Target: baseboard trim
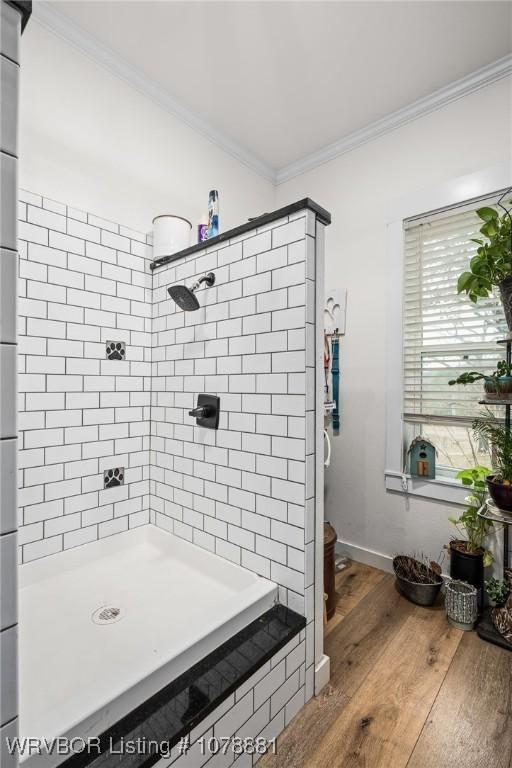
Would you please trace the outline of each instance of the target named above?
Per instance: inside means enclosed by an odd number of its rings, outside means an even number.
[[[393,574],[392,557],[342,540],[338,539],[336,543],[336,553],[348,555],[353,560],[379,569]]]
[[[338,539],[335,548],[337,556],[343,554],[348,556],[351,560],[368,565],[393,574],[393,557],[347,542]],[[450,580],[451,576],[443,571],[441,575],[446,580]],[[502,572],[498,568],[498,573]]]
[[[330,657],[324,654],[323,654],[321,659],[315,668],[315,696],[319,694],[328,683],[330,679]]]

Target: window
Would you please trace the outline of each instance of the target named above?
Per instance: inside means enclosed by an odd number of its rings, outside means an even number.
[[[508,333],[498,294],[472,304],[465,294],[458,296],[456,287],[459,274],[465,270],[477,247],[470,239],[477,237],[481,223],[475,212],[476,207],[496,204],[496,196],[405,222],[403,345],[403,388],[404,452],[414,436],[420,434],[432,440],[438,451],[439,474],[453,475],[455,470],[478,463],[489,465],[489,456],[485,446],[474,440],[471,424],[478,411],[478,400],[482,390],[481,381],[469,386],[449,386],[448,382],[465,371],[492,372],[504,352],[496,342]]]

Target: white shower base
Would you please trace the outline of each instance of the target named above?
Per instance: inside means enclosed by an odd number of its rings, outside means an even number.
[[[21,566],[20,571],[19,627],[20,695],[20,737],[96,736],[128,713],[273,605],[278,592],[275,584],[151,525],[133,530]],[[122,611],[114,622],[102,625],[93,622],[93,613],[106,605]],[[43,761],[45,766],[60,762],[63,757]],[[42,757],[36,757],[39,766],[43,764]]]

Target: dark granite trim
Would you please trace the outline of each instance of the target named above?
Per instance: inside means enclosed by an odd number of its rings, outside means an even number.
[[[5,0],[8,4],[20,11],[22,17],[21,24],[21,31],[23,32],[30,17],[32,13],[32,0]]]
[[[162,257],[153,261],[149,266],[152,270],[186,256],[225,242],[230,239],[257,228],[268,224],[274,221],[297,212],[303,209],[307,209],[313,211],[321,223],[327,225],[331,224],[331,214],[326,210],[309,198],[305,198],[275,211],[270,213],[266,213],[232,229],[222,233],[215,237],[208,240],[189,247],[171,255]]]
[[[59,766],[60,768],[149,768],[161,759],[159,751],[143,754],[118,754],[122,743],[134,743],[139,739],[146,744],[151,740],[168,745],[169,749],[185,736],[305,627],[306,618],[277,603],[273,608],[269,610],[130,713],[100,736],[100,755],[96,749],[75,754]]]

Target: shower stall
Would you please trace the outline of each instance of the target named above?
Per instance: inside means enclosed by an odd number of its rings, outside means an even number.
[[[89,745],[78,756],[37,750],[37,767],[103,765],[105,754],[150,733],[156,745],[136,765],[150,766],[162,755],[162,743],[177,749],[181,739],[190,738],[198,751],[206,738],[274,738],[329,676],[323,652],[323,481],[322,338],[323,234],[330,215],[310,200],[303,200],[174,255],[153,261],[149,236],[24,190],[20,194],[19,257],[20,525],[19,529],[20,707],[19,731],[22,741],[44,735],[63,737],[69,745]],[[20,758],[33,760],[32,748]]]
[[[72,200],[54,201],[33,190],[15,191],[15,147],[5,144],[2,110],[2,374],[1,682],[2,768],[21,762],[39,768],[169,765],[169,759],[200,767],[217,751],[221,739],[232,745],[223,765],[238,758],[234,745],[244,738],[244,761],[254,762],[329,677],[328,659],[323,656],[323,247],[329,213],[306,198],[173,255],[153,259],[150,235],[75,207]],[[21,3],[2,3],[2,60],[16,61],[9,30],[19,39]],[[18,409],[15,405],[14,359],[18,351]],[[17,239],[14,206],[19,201]]]

